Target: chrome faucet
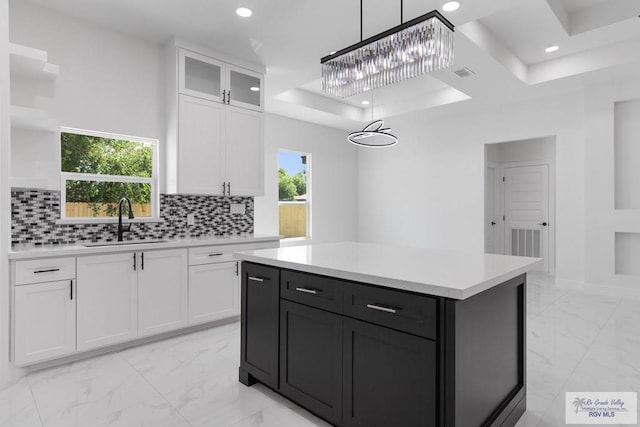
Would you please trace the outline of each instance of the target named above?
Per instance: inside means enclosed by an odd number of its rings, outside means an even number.
[[[123,241],[123,232],[131,232],[131,222],[124,228],[122,220],[122,208],[123,202],[127,202],[128,206],[128,219],[134,219],[134,215],[131,202],[129,198],[124,197],[119,200],[118,205],[118,218],[117,241]]]

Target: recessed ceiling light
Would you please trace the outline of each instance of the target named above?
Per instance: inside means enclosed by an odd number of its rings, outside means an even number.
[[[252,86],[251,88],[250,86],[250,90],[256,92],[260,91],[260,88],[256,86]]]
[[[363,105],[369,105],[370,103],[369,101],[365,100],[360,103]]]
[[[236,9],[236,14],[241,17],[250,17],[252,14],[253,13],[251,9],[245,7],[241,7]]]
[[[442,6],[442,10],[446,12],[451,12],[456,10],[459,8],[460,4],[458,1],[451,1],[446,3]]]
[[[559,46],[555,45],[551,45],[545,49],[545,52],[550,53],[557,51],[559,48]]]

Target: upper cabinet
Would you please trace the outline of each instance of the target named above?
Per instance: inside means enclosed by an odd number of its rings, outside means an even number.
[[[256,66],[250,69],[248,64],[238,61],[232,64],[232,59],[225,57],[218,58],[210,53],[195,52],[195,47],[173,44],[167,47],[168,73],[167,116],[166,189],[170,193],[216,195],[229,196],[259,196],[264,194],[263,172],[264,168],[263,141],[264,67]]]
[[[262,93],[263,79],[262,74],[184,49],[179,49],[179,66],[178,77],[180,93],[230,105],[261,111],[263,108]]]

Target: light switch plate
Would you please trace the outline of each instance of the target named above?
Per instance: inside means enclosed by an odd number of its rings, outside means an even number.
[[[187,217],[187,225],[190,226],[194,225],[195,223],[195,219],[194,214],[188,214]]]
[[[245,214],[246,212],[246,205],[241,203],[231,203],[230,206],[230,213],[233,214]]]

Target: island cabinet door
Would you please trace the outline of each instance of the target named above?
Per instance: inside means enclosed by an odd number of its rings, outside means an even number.
[[[245,262],[242,265],[241,310],[241,374],[247,374],[257,380],[275,389],[278,389],[279,303],[279,269]],[[249,385],[253,382],[248,378],[242,382]]]
[[[281,299],[280,338],[280,392],[299,404],[336,425],[342,424],[342,316]]]
[[[401,426],[424,427],[435,426],[437,421],[436,345],[434,341],[349,318],[344,318],[344,356],[343,379],[344,383],[343,420],[345,426],[394,427]]]

